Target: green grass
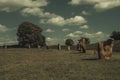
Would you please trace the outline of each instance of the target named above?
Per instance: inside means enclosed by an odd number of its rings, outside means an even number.
[[[69,51],[61,50],[63,51],[51,50],[32,49],[0,49],[0,80],[120,80],[120,54],[118,53],[113,53],[112,59],[108,61],[104,60],[97,60],[97,54],[93,54],[93,51],[88,51],[87,54],[81,54],[75,51]]]

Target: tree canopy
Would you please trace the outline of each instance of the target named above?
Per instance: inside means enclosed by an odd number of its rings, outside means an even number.
[[[112,32],[110,37],[115,39],[116,40],[120,40],[120,31],[114,31]]]
[[[32,47],[37,47],[39,44],[39,46],[43,46],[46,45],[45,36],[44,36],[41,34],[42,30],[40,27],[32,23],[28,22],[24,22],[20,24],[17,32],[18,40],[20,46],[24,47],[28,47],[30,45]]]
[[[72,46],[74,43],[75,42],[71,39],[66,39],[65,44],[68,46]]]

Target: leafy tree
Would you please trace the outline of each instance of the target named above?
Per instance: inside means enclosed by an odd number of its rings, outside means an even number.
[[[112,32],[110,37],[115,39],[116,40],[120,40],[120,31],[114,31]]]
[[[17,33],[19,44],[20,46],[25,47],[29,47],[29,46],[33,47],[37,47],[38,45],[43,46],[44,46],[46,41],[45,40],[45,36],[44,36],[41,34],[42,30],[41,28],[34,24],[29,22],[23,22],[21,25],[20,23]]]
[[[67,49],[70,50],[71,50],[71,47],[74,43],[75,42],[71,39],[66,39],[65,44],[67,45]]]

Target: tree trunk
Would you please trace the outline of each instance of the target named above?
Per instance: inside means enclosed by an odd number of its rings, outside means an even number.
[[[39,48],[42,46],[38,45],[38,49]]]
[[[30,43],[28,46],[29,50],[31,47]]]
[[[61,45],[58,45],[58,50],[61,50]]]
[[[5,49],[7,49],[7,45],[5,45]]]
[[[68,51],[70,51],[71,50],[71,46],[67,46]]]

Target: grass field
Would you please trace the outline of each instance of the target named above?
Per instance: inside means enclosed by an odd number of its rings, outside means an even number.
[[[93,54],[93,51],[87,51],[87,53],[85,54],[79,53],[75,51],[67,51],[63,50],[59,51],[55,50],[50,50],[32,49],[0,49],[0,80],[120,80],[120,53],[116,53],[114,52],[112,56],[112,59],[108,61],[104,60],[97,60],[97,54]]]

